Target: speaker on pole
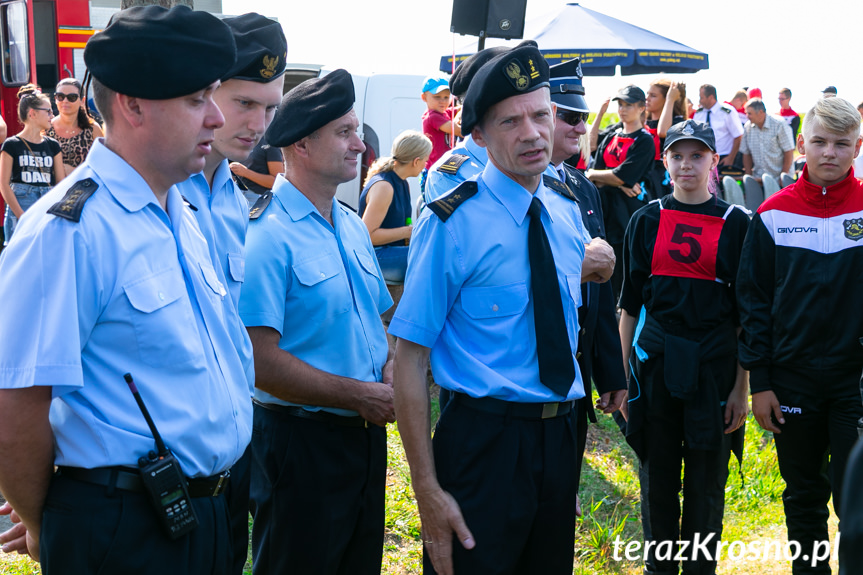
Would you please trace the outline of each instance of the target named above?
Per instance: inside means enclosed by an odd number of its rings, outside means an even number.
[[[521,39],[523,35],[527,0],[453,0],[453,8],[451,24],[451,32],[466,35],[512,39]]]

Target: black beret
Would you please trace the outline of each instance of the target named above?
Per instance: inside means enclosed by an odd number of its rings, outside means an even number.
[[[338,69],[322,77],[306,80],[285,94],[265,135],[266,140],[272,146],[283,148],[291,145],[351,111],[355,101],[354,85],[351,75],[343,69]]]
[[[281,24],[257,13],[248,13],[243,15],[222,20],[232,29],[237,49],[237,60],[234,66],[222,76],[222,80],[235,79],[265,83],[278,79],[286,70],[287,42]]]
[[[511,49],[505,46],[500,46],[484,49],[472,55],[462,62],[455,70],[450,78],[449,83],[451,93],[455,96],[461,98],[466,94],[468,87],[476,74],[481,68],[485,64],[495,57]],[[536,42],[532,40],[525,40],[516,47],[528,45],[537,46]]]
[[[177,6],[169,10],[159,6],[132,7],[115,13],[105,30],[93,36],[87,44],[84,53],[84,61],[94,78],[107,87],[121,94],[144,99],[163,100],[188,95],[203,89],[222,77],[234,64],[236,57],[235,43],[230,28],[208,12],[190,10],[187,6]]]
[[[495,57],[479,70],[470,84],[466,93],[462,113],[462,134],[469,134],[480,121],[490,107],[510,97],[528,93],[540,88],[549,86],[549,66],[536,46],[522,45]]]

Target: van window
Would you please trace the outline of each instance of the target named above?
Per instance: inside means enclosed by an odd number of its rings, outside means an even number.
[[[29,66],[29,49],[26,1],[22,0],[2,5],[0,9],[0,35],[3,47],[2,60],[2,77],[4,85],[11,87],[25,85],[29,80],[30,75]]]

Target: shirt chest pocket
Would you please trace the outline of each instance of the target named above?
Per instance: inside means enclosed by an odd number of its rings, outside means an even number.
[[[583,305],[580,274],[568,274],[566,277],[567,281],[567,285],[570,297],[576,309]]]
[[[504,286],[462,288],[461,294],[461,305],[466,315],[475,320],[490,320],[518,315],[523,313],[527,307],[529,300],[528,288],[526,282],[521,282]]]
[[[363,276],[368,290],[373,296],[374,301],[378,301],[381,280],[380,279],[378,268],[372,256],[356,250],[354,252],[359,263],[364,272]]]
[[[228,276],[230,280],[241,283],[244,282],[245,270],[245,258],[243,254],[235,253],[228,253]]]
[[[169,269],[130,283],[122,287],[130,304],[130,321],[134,330],[140,356],[142,361],[152,366],[180,365],[202,356],[199,336],[196,328],[197,324],[188,301],[185,283],[179,270]]]
[[[293,265],[292,269],[299,285],[292,295],[301,301],[303,306],[309,311],[312,316],[328,317],[347,312],[351,307],[351,298],[350,291],[340,258],[327,254],[317,258]]]

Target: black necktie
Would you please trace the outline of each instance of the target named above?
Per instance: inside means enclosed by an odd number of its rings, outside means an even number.
[[[557,394],[566,397],[575,379],[575,373],[570,342],[568,334],[554,260],[548,239],[541,221],[541,202],[533,196],[528,212],[531,219],[528,232],[528,250],[530,263],[539,374],[541,383],[548,387]]]
[[[706,115],[706,122],[705,122],[709,127],[710,125],[710,119],[711,111],[709,110],[707,110]]]

